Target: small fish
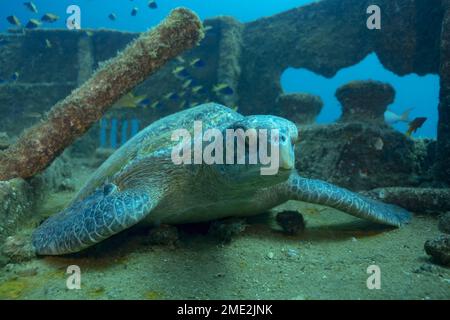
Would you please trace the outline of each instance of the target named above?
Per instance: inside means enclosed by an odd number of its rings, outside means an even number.
[[[116,21],[117,17],[116,14],[112,13],[108,15],[108,18],[112,21]]]
[[[231,106],[231,109],[236,112],[240,109],[239,108],[236,104],[235,106]]]
[[[186,88],[190,87],[193,82],[192,80],[188,80],[184,82],[182,86],[183,89],[188,89]]]
[[[85,33],[88,37],[92,37],[94,34],[94,32],[92,31],[86,31]]]
[[[139,9],[136,7],[134,7],[131,12],[132,17],[133,16],[136,16],[138,12]]]
[[[214,87],[213,91],[219,94],[229,95],[233,95],[234,93],[234,91],[229,85],[225,84],[219,84]]]
[[[413,133],[414,133],[423,126],[423,125],[427,120],[427,118],[425,117],[419,117],[417,118],[416,118],[409,124],[409,128],[406,133],[406,136],[411,137]]]
[[[385,112],[384,116],[387,123],[392,125],[400,122],[404,122],[408,123],[409,121],[410,113],[413,109],[414,108],[410,108],[406,110],[400,115],[399,115],[389,110]]]
[[[375,140],[374,147],[377,151],[381,151],[384,147],[384,143],[382,139],[380,138],[378,138]]]
[[[192,89],[192,93],[195,94],[201,93],[205,91],[204,90],[203,86],[199,85],[200,86],[197,86],[193,88]]]
[[[151,99],[146,98],[144,99],[143,100],[139,102],[139,106],[143,107],[144,108],[145,108],[149,106],[151,101],[149,100]]]
[[[183,100],[180,105],[179,108],[182,109],[186,108],[188,105],[187,101],[185,100]]]
[[[36,112],[27,112],[23,114],[24,117],[29,118],[40,118],[43,116],[40,113]]]
[[[11,75],[11,79],[12,81],[16,81],[18,80],[20,76],[19,72],[14,72],[12,76]]]
[[[174,74],[177,74],[183,71],[184,69],[185,71],[185,67],[181,66],[177,67],[172,71]]]
[[[39,21],[35,19],[30,19],[26,26],[26,28],[30,29],[34,29],[40,27],[42,23]]]
[[[116,102],[113,106],[115,108],[136,108],[140,105],[143,100],[147,99],[147,97],[145,96],[136,96],[132,93],[128,93]]]
[[[166,94],[164,97],[165,100],[170,100],[175,101],[179,99],[180,98],[178,94],[173,92]]]
[[[185,67],[181,66],[178,66],[180,67],[176,67],[173,71],[173,74],[176,76],[183,77],[181,78],[186,78],[190,76]]]
[[[205,62],[201,59],[197,58],[198,59],[194,59],[190,64],[190,66],[197,68],[200,68],[205,66]]]
[[[150,105],[151,110],[152,109],[155,109],[160,106],[160,102],[158,101],[156,101]]]
[[[57,22],[55,21],[59,20],[59,16],[56,15],[51,13],[47,13],[42,16],[41,21],[50,23]]]
[[[152,9],[157,9],[158,7],[157,3],[155,2],[157,1],[151,0],[148,2],[148,7]]]
[[[204,32],[207,32],[213,29],[213,27],[211,26],[207,26],[205,27],[204,28]]]
[[[16,26],[20,26],[21,24],[20,20],[15,16],[13,15],[14,16],[9,16],[6,18],[8,22],[12,25]]]
[[[195,101],[189,103],[189,108],[192,108],[199,105],[199,103]]]
[[[32,12],[34,13],[38,13],[38,10],[36,6],[33,2],[26,2],[25,1],[24,6]]]
[[[181,64],[184,64],[185,62],[184,58],[180,56],[176,58],[176,61]]]
[[[48,49],[52,48],[52,44],[49,39],[45,39],[45,45],[47,49],[48,47]]]

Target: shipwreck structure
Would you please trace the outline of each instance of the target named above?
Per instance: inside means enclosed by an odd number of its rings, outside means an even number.
[[[412,74],[440,74],[441,88],[439,111],[439,133],[436,151],[436,178],[450,184],[450,38],[450,0],[381,0],[377,3],[382,11],[382,30],[369,30],[366,25],[367,15],[366,10],[372,1],[352,0],[324,0],[270,17],[243,24],[229,17],[221,17],[204,21],[210,29],[201,44],[183,56],[185,63],[174,60],[148,79],[133,91],[138,95],[146,95],[151,102],[158,102],[151,108],[111,111],[106,117],[122,116],[139,118],[142,127],[159,118],[188,106],[210,101],[216,101],[231,106],[237,106],[243,114],[277,112],[280,101],[285,105],[292,97],[284,97],[280,83],[281,74],[289,67],[305,68],[327,77],[332,77],[341,69],[358,63],[371,53],[375,52],[384,66],[398,75]],[[37,117],[89,78],[102,62],[110,58],[139,35],[137,34],[102,30],[89,32],[81,31],[36,30],[17,35],[2,35],[9,43],[0,54],[0,63],[3,67],[1,77],[19,71],[20,77],[15,83],[0,85],[0,117],[5,120],[0,123],[0,132],[5,131],[11,136],[19,133],[24,127],[17,125],[17,118],[25,127],[36,123]],[[186,79],[174,76],[173,70],[197,58],[205,62],[202,68],[189,70],[190,76],[201,89],[194,95],[182,89]],[[233,89],[233,95],[221,95],[212,90],[217,83],[226,83]],[[173,93],[182,94],[180,99],[162,99]],[[46,38],[52,43],[52,48],[46,48]],[[317,101],[312,108],[320,108]],[[286,115],[285,109],[279,113]]]

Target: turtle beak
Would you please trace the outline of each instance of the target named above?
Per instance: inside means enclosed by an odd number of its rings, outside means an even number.
[[[294,143],[297,141],[293,141],[292,136],[291,139],[280,140],[280,162],[279,167],[286,170],[290,170],[294,168],[295,166],[295,147]]]

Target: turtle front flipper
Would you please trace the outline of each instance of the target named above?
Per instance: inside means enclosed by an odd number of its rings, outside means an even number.
[[[288,181],[286,189],[288,200],[297,200],[322,205],[334,208],[360,218],[383,224],[399,227],[410,222],[411,218],[410,213],[406,210],[397,206],[383,203],[369,198],[320,180],[305,179],[297,174],[293,174]]]
[[[37,254],[44,255],[55,255],[66,254],[80,251],[97,243],[134,225],[143,219],[157,203],[156,199],[149,194],[146,189],[127,189],[120,192],[115,184],[106,184],[88,197],[74,203],[63,211],[51,217],[36,229],[32,236],[32,242]]]

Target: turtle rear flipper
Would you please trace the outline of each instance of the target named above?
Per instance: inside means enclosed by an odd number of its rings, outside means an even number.
[[[115,184],[107,184],[98,189],[90,196],[74,203],[69,207],[63,211],[51,217],[47,220],[35,230],[32,236],[32,242],[37,254],[46,255],[56,255],[77,252],[95,244],[136,224],[144,218],[154,207],[158,199],[152,199],[147,189],[128,189],[120,192]]]
[[[350,191],[346,189],[335,186],[324,181],[308,179],[301,177],[295,173],[289,180],[287,184],[288,200],[297,200],[331,207],[342,211],[357,217],[378,223],[399,227],[410,222],[411,218],[411,214],[406,210],[400,207],[374,200]]]

